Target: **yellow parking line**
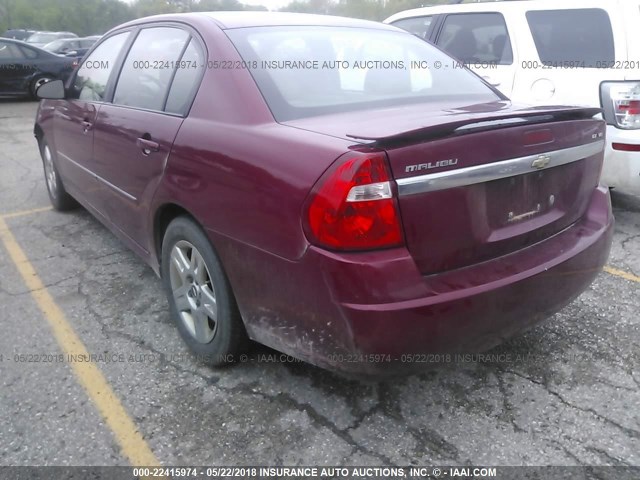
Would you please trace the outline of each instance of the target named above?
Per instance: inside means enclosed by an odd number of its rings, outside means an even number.
[[[0,215],[0,218],[7,219],[24,216],[37,213],[48,211],[52,210],[52,207],[48,206],[50,207],[45,207],[15,212],[2,215]]]
[[[115,394],[99,368],[92,362],[71,362],[71,366],[78,380],[94,403],[117,440],[123,454],[133,466],[159,466],[160,464],[120,401]],[[50,325],[59,346],[65,355],[78,355],[87,358],[88,351],[65,317],[63,312],[54,301],[22,249],[17,242],[4,219],[0,217],[0,239],[42,313]]]
[[[640,277],[634,275],[621,270],[616,269],[608,266],[604,266],[604,271],[612,275],[616,276],[638,283],[640,283]]]

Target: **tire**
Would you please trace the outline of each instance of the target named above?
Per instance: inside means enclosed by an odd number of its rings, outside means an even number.
[[[172,318],[177,326],[183,340],[200,361],[211,366],[221,366],[236,361],[238,354],[247,348],[248,338],[232,291],[219,259],[203,231],[194,221],[187,217],[178,217],[169,224],[162,243],[161,266],[162,280],[169,304]]]
[[[29,88],[29,92],[30,96],[33,100],[38,100],[36,93],[37,89],[43,84],[55,79],[55,77],[48,75],[39,75],[31,81]]]
[[[62,211],[70,210],[76,208],[78,204],[66,191],[63,184],[57,169],[54,154],[44,137],[39,143],[40,149],[40,153],[42,158],[45,180],[50,201],[55,210]]]

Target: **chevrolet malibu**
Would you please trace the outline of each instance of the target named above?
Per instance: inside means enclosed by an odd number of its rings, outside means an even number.
[[[479,352],[554,314],[586,289],[605,263],[611,245],[613,221],[608,190],[597,184],[603,160],[605,125],[591,107],[520,107],[435,47],[395,27],[360,20],[296,14],[223,12],[158,16],[136,20],[111,30],[96,44],[66,85],[57,80],[41,86],[35,129],[50,199],[56,210],[82,204],[152,267],[162,279],[173,320],[190,350],[211,366],[232,362],[251,339],[319,366],[359,374],[384,374],[413,370],[426,355]]]

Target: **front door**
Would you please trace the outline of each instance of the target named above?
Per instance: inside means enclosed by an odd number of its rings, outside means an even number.
[[[60,102],[55,110],[54,127],[57,134],[54,139],[54,146],[59,170],[73,192],[95,208],[97,205],[94,197],[97,189],[94,172],[92,166],[94,128],[98,113],[103,103],[108,82],[115,65],[116,59],[130,32],[125,32],[106,39],[82,64],[67,92],[68,99]]]

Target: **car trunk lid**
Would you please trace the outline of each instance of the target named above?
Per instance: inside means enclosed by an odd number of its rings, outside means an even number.
[[[599,110],[584,108],[493,108],[485,104],[455,112],[451,109],[418,116],[412,108],[408,115],[383,122],[368,121],[348,127],[341,121],[327,123],[323,133],[354,138],[386,151],[398,188],[399,204],[407,247],[421,272],[426,275],[462,267],[507,254],[538,242],[567,228],[584,214],[593,190],[598,183],[602,163],[604,142],[604,123],[592,118]],[[309,123],[298,122],[298,128],[310,128]],[[368,112],[365,118],[376,118]]]

